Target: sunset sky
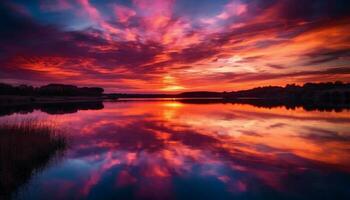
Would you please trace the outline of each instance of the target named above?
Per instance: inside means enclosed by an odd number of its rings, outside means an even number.
[[[344,0],[15,0],[7,1],[0,1],[0,81],[13,84],[29,84],[38,86],[50,83],[62,83],[83,86],[97,86],[105,88],[107,92],[157,92],[166,93],[203,90],[218,91],[230,91],[268,85],[284,85],[290,83],[320,82],[340,80],[350,82],[350,0]]]

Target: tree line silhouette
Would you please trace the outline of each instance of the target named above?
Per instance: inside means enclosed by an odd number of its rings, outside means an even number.
[[[317,83],[307,83],[301,86],[294,84],[289,84],[284,87],[278,86],[259,87],[247,90],[227,92],[210,92],[206,91],[186,92],[178,94],[124,94],[118,93],[108,94],[104,94],[104,89],[97,87],[78,87],[73,85],[55,84],[51,84],[39,87],[35,87],[26,85],[14,86],[0,82],[0,95],[40,96],[100,96],[104,95],[108,97],[119,98],[220,98],[232,100],[233,99],[263,99],[305,102],[311,102],[350,103],[350,83],[345,83],[338,81],[337,82]]]
[[[339,82],[317,83],[307,83],[301,86],[291,84],[284,87],[275,86],[259,87],[253,89],[229,92],[210,92],[204,91],[188,92],[177,94],[122,94],[118,93],[108,94],[103,94],[103,88],[79,88],[75,86],[58,84],[50,84],[46,86],[35,88],[35,87],[23,85],[19,86],[13,86],[6,84],[0,84],[0,95],[44,96],[99,96],[103,95],[103,99],[146,98],[172,98],[183,103],[207,104],[214,103],[233,103],[248,104],[260,107],[265,107],[270,108],[284,106],[291,109],[302,107],[307,110],[334,111],[341,111],[344,109],[350,109],[350,83],[343,83]],[[39,109],[49,113],[56,114],[70,112],[81,109],[103,109],[102,99],[95,103],[69,102],[65,103],[64,101],[55,104],[30,101],[28,104],[37,103],[26,107],[9,107],[6,110],[3,106],[4,113],[0,113],[0,115],[15,112],[19,112],[29,111],[35,109]]]
[[[24,85],[14,86],[4,83],[0,83],[0,95],[8,95],[31,96],[102,96],[104,91],[104,89],[103,88],[95,87],[78,87],[73,85],[55,84],[51,84],[39,87],[35,87],[27,85]]]
[[[319,83],[307,83],[302,86],[299,86],[294,84],[290,84],[284,87],[272,86],[264,87],[260,87],[248,90],[225,93],[223,95],[224,98],[232,99],[247,98],[273,99],[280,100],[296,100],[300,102],[308,101],[307,102],[313,101],[328,102],[348,103],[350,100],[350,83],[345,83],[338,81],[337,82]]]
[[[283,87],[279,86],[275,86],[259,87],[247,90],[236,91],[228,92],[214,92],[204,91],[186,92],[178,94],[109,94],[115,97],[120,98],[222,98],[227,100],[240,99],[262,99],[277,100],[307,102],[315,101],[324,102],[350,102],[350,83],[345,83],[338,81],[337,82],[317,83],[307,83],[301,86],[294,84],[290,84]]]

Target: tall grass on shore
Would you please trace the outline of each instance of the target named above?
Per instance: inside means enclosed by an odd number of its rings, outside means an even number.
[[[0,124],[0,198],[7,199],[11,198],[18,190],[22,186],[27,182],[28,182],[33,175],[43,170],[56,155],[63,152],[67,145],[67,139],[61,134],[53,123],[43,122],[36,120],[23,120],[18,122],[6,122]]]

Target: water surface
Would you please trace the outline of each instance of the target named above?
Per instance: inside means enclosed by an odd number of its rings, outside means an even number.
[[[306,111],[301,108],[293,110],[282,107],[270,108],[260,108],[249,105],[221,103],[197,104],[173,101],[125,101],[121,102],[106,102],[92,109],[74,110],[72,112],[56,111],[47,112],[43,109],[33,109],[21,114],[15,113],[0,117],[0,121],[17,120],[23,118],[32,118],[53,121],[61,128],[70,139],[71,143],[63,157],[39,173],[33,176],[27,185],[19,190],[17,199],[216,199],[350,199],[350,111],[334,112]]]

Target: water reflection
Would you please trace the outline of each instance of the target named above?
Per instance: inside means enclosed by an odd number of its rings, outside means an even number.
[[[104,103],[104,110],[86,110],[66,115],[57,116],[38,111],[30,114],[17,114],[1,118],[0,120],[9,120],[13,118],[31,117],[53,119],[62,127],[68,130],[72,143],[64,161],[50,168],[34,179],[28,187],[22,191],[20,198],[25,199],[187,199],[349,199],[350,171],[350,116],[348,111],[338,112],[308,112],[302,109],[289,110],[285,108],[260,108],[249,105],[213,103],[204,105],[170,101],[156,101],[152,102],[134,102]]]
[[[103,109],[103,102],[101,101],[98,101],[94,102],[80,102],[58,103],[48,103],[32,104],[14,105],[4,106],[0,106],[0,116],[13,114],[18,113],[26,114],[31,113],[37,110],[43,112],[50,114],[64,114],[75,113],[79,111],[80,110],[98,110]]]
[[[257,107],[268,108],[284,107],[285,108],[294,110],[298,108],[302,108],[307,111],[316,111],[333,112],[331,111],[341,112],[345,110],[350,110],[350,102],[309,102],[311,101],[305,102],[301,102],[289,101],[274,99],[276,100],[270,99],[246,99],[234,99],[230,100],[220,99],[209,99],[205,100],[201,99],[183,99],[179,101],[183,103],[201,104],[220,103],[243,104],[247,104],[252,105]]]

